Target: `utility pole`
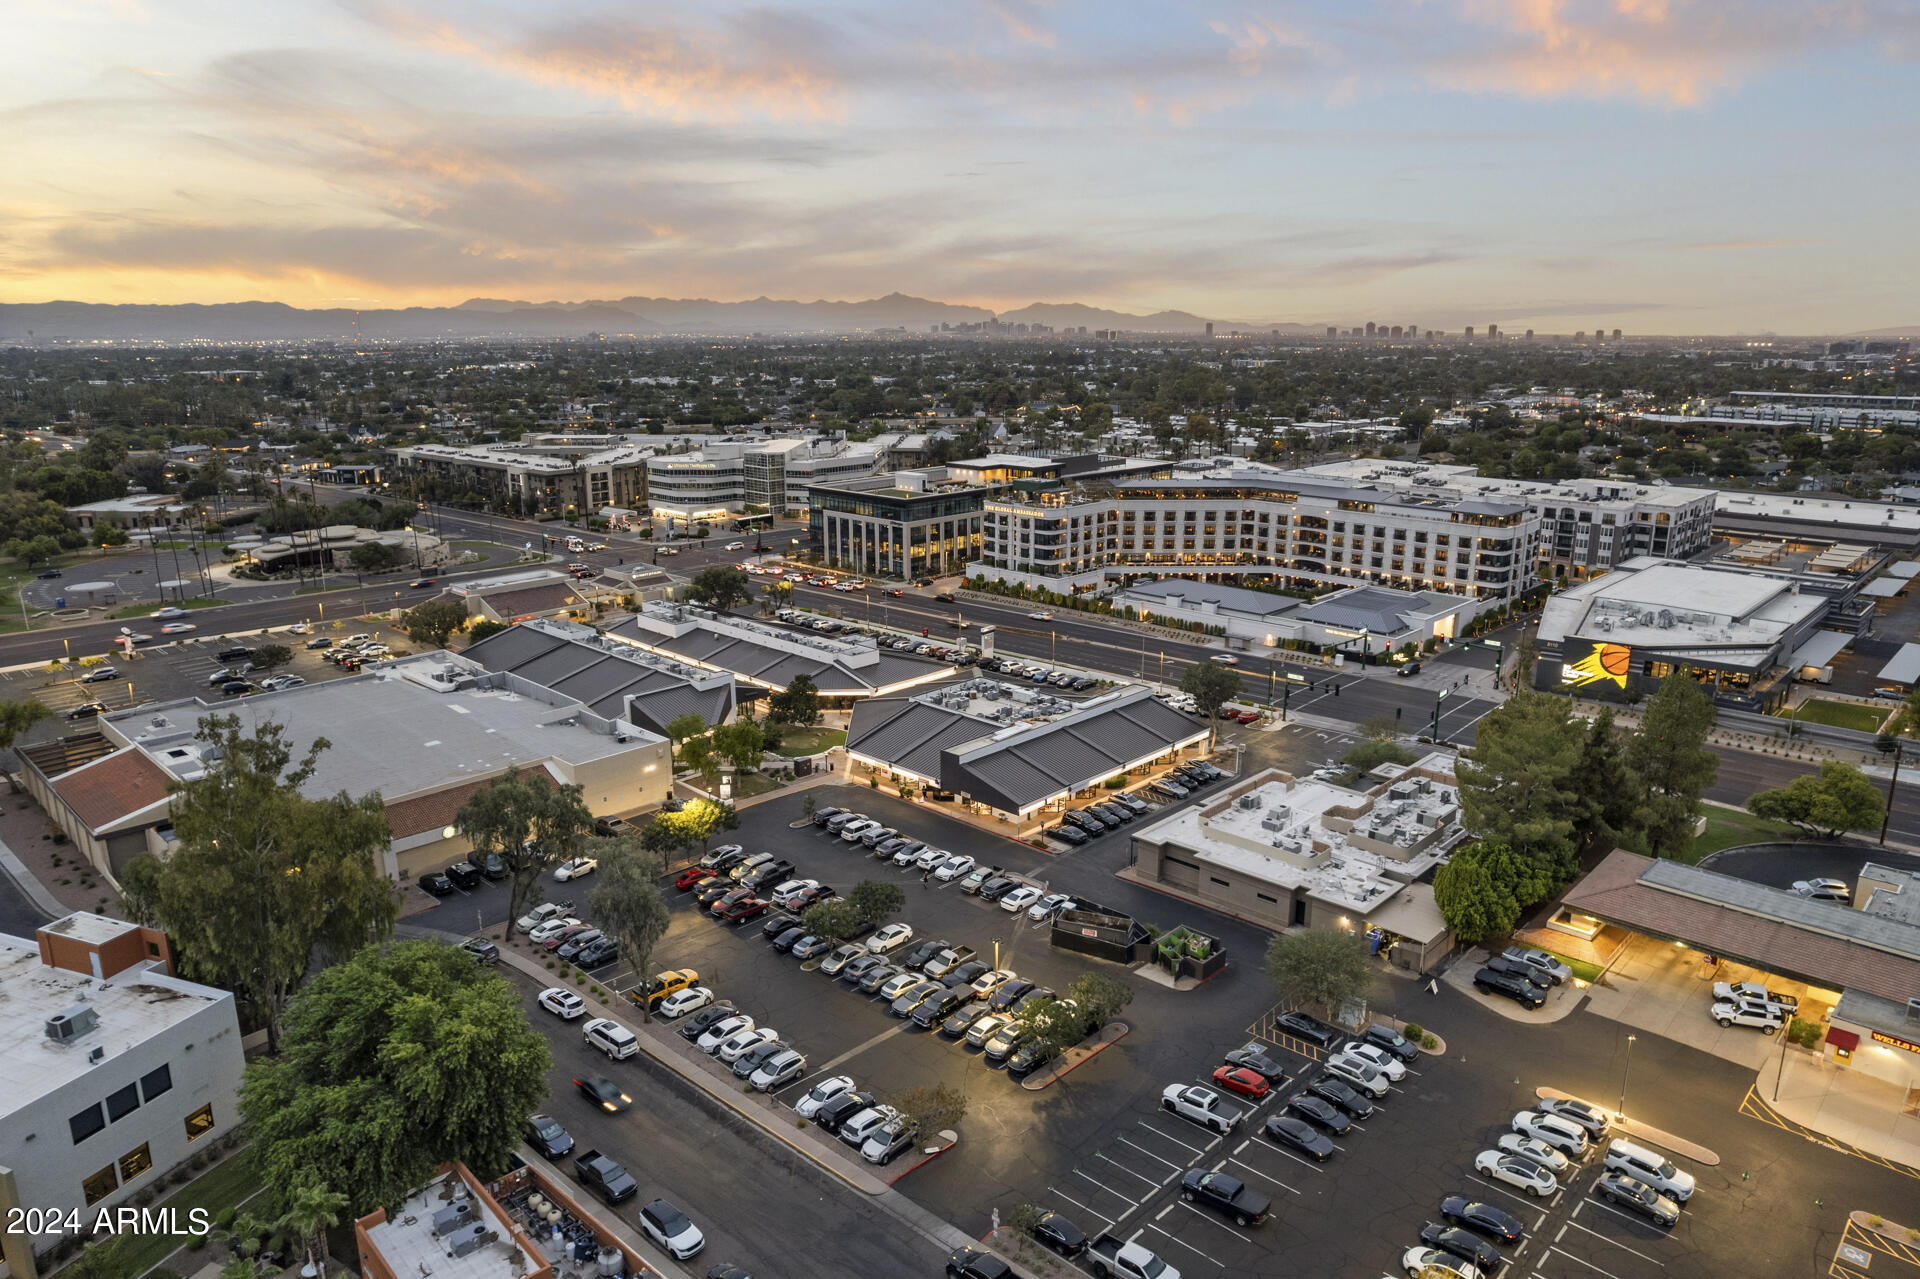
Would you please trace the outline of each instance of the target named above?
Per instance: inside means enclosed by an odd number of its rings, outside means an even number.
[[[1441,711],[1441,705],[1452,690],[1448,689],[1442,689],[1436,698],[1432,720],[1431,738],[1433,743],[1437,745],[1440,741],[1439,726]]]

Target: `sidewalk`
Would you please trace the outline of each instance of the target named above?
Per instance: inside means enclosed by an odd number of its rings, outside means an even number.
[[[1783,1054],[1776,1050],[1757,1076],[1755,1087],[1761,1100],[1787,1119],[1881,1157],[1914,1168],[1920,1168],[1920,1113],[1908,1108],[1909,1096],[1901,1087],[1831,1061],[1822,1054],[1790,1049]]]

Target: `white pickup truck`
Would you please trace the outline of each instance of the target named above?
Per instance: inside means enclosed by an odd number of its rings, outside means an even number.
[[[1139,1244],[1123,1240],[1111,1234],[1103,1234],[1091,1244],[1087,1253],[1093,1273],[1100,1279],[1181,1279],[1179,1271]]]
[[[1725,983],[1721,982],[1713,984],[1713,997],[1719,1001],[1735,1002],[1746,1001],[1772,1004],[1789,1013],[1797,1011],[1798,1001],[1796,997],[1789,994],[1771,991],[1756,982]]]
[[[1163,1092],[1162,1107],[1195,1123],[1224,1135],[1232,1130],[1239,1120],[1239,1114],[1225,1105],[1217,1093],[1203,1087],[1174,1084],[1167,1087]]]

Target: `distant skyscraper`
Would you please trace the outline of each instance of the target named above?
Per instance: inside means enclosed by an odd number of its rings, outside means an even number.
[[[1365,329],[1365,335],[1369,338],[1375,337],[1376,327],[1375,322],[1367,322]]]
[[[1207,322],[1205,326],[1205,337],[1211,340],[1214,336],[1214,326],[1213,322]]]
[[[1616,342],[1622,339],[1622,330],[1616,327],[1612,332],[1612,337]]]
[[[1473,326],[1465,326],[1464,333],[1465,338],[1471,340],[1474,336],[1475,330]]]
[[[1597,326],[1594,332],[1595,342],[1604,341],[1605,337],[1605,331]]]
[[[1403,330],[1402,326],[1393,326],[1390,331],[1390,336],[1396,340],[1402,338],[1403,334]]]
[[[1489,339],[1497,339],[1500,335],[1497,324],[1489,324],[1487,327],[1487,335]]]
[[[1410,338],[1418,338],[1420,331],[1418,325],[1409,325],[1407,328],[1407,336]]]
[[[1525,340],[1531,340],[1534,338],[1534,331],[1528,328],[1525,332]]]
[[[1577,330],[1574,335],[1574,340],[1579,341],[1583,341],[1586,335],[1584,330]]]
[[[1326,330],[1326,336],[1329,338],[1337,338],[1339,334],[1337,326],[1328,326]]]

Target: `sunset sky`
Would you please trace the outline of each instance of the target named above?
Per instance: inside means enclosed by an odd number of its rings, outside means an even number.
[[[268,299],[306,306],[446,305],[475,296],[546,300],[652,296],[862,298],[898,291],[1005,310],[1034,301],[1077,301],[1141,312],[1169,306],[1224,320],[1625,329],[1635,333],[1844,332],[1918,323],[1920,172],[1920,2],[1912,0],[1339,0],[1236,4],[965,0],[936,4],[455,3],[451,0],[10,0],[0,52],[0,301],[205,302]]]

